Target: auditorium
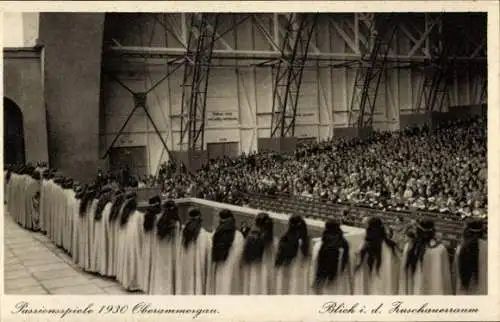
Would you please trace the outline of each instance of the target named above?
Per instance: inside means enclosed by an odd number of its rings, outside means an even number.
[[[471,12],[22,12],[4,14],[3,78],[4,174],[4,293],[10,295],[354,295],[488,295],[487,13]],[[137,311],[161,310],[144,304]]]

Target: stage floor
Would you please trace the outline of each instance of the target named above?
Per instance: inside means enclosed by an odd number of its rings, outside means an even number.
[[[11,295],[21,294],[26,295],[56,294],[75,295],[103,295],[142,294],[128,292],[122,288],[120,284],[114,280],[87,273],[72,263],[71,257],[62,250],[53,245],[51,241],[43,234],[26,230],[19,226],[4,209],[4,286],[4,294]]]

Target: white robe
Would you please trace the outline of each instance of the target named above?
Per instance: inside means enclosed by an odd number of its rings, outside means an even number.
[[[156,223],[160,214],[156,216],[154,225],[152,229],[148,232],[143,229],[141,233],[143,237],[142,247],[140,256],[140,263],[141,267],[139,277],[139,287],[144,293],[149,293],[152,277],[153,253],[153,244],[156,238]],[[145,214],[143,218],[145,219]]]
[[[212,258],[209,265],[209,271],[207,281],[207,294],[226,295],[235,295],[242,294],[242,287],[241,260],[244,244],[244,237],[240,231],[236,230],[233,242],[226,260],[221,263],[215,263]],[[213,244],[213,234],[212,236],[212,246]]]
[[[56,185],[55,188],[54,187],[57,200],[55,210],[54,235],[55,244],[60,247],[62,246],[62,239],[64,223],[66,212],[66,205],[65,196],[63,190],[60,186]]]
[[[189,244],[186,249],[182,244],[180,247],[179,256],[176,262],[176,268],[175,281],[176,290],[175,294],[182,295],[205,295],[206,293],[207,278],[208,274],[208,267],[211,261],[211,249],[212,233],[208,232],[201,226],[197,239]]]
[[[93,246],[94,246],[95,234],[94,228],[95,216],[98,200],[94,198],[91,202],[90,206],[88,210],[86,218],[87,218],[88,232],[88,237],[87,241],[88,245],[88,260],[86,270],[92,272],[97,272],[98,270],[97,264],[97,260],[95,256]]]
[[[353,275],[353,295],[394,295],[398,294],[398,288],[400,264],[399,256],[394,254],[390,247],[385,242],[382,244],[381,263],[380,268],[377,272],[377,266],[374,262],[371,273],[367,263],[367,257],[365,257],[363,264],[356,270],[360,260],[359,250],[354,257],[354,261],[351,267],[354,270]]]
[[[25,176],[25,190],[23,193],[25,197],[24,200],[24,228],[32,230],[38,228],[38,214],[34,206],[34,198],[36,194],[39,190],[38,183],[36,180],[28,176]]]
[[[18,190],[18,202],[16,211],[17,213],[17,222],[24,228],[28,227],[27,226],[27,201],[26,203],[27,196],[26,192],[27,188],[27,176],[25,175],[20,175],[19,177]]]
[[[54,179],[52,179],[48,181],[48,193],[49,197],[48,206],[48,212],[47,225],[48,223],[47,231],[47,235],[52,242],[56,241],[55,240],[54,231],[54,224],[56,221],[56,209],[57,201],[58,203],[56,192],[55,194],[56,189],[56,185],[53,180]]]
[[[142,227],[140,226],[143,220],[144,214],[136,210],[130,215],[126,224],[119,229],[118,248],[117,271],[116,278],[125,289],[132,291],[139,290],[140,256],[142,245]]]
[[[160,239],[157,234],[153,240],[152,251],[152,260],[150,290],[150,294],[161,295],[174,295],[176,290],[175,279],[176,269],[176,262],[181,244],[181,234],[180,223],[177,223],[174,234],[169,240],[167,237]]]
[[[83,262],[81,260],[81,252],[83,248],[81,244],[82,242],[82,226],[85,219],[80,217],[79,210],[81,199],[78,199],[75,197],[71,205],[72,207],[71,212],[73,217],[72,224],[72,232],[71,251],[73,263],[81,267]]]
[[[476,281],[473,277],[471,280],[468,288],[466,289],[462,284],[459,273],[458,268],[458,256],[461,246],[458,246],[455,255],[454,267],[455,289],[457,295],[487,295],[488,291],[488,244],[487,240],[479,239],[479,258],[478,277]]]
[[[48,205],[48,200],[47,183],[48,181],[44,179],[41,180],[40,197],[40,216],[40,230],[45,233],[47,232],[47,221],[48,209],[47,211]]]
[[[277,267],[275,268],[276,280],[276,295],[308,295],[311,289],[309,281],[310,277],[309,273],[310,267],[310,257],[305,257],[302,252],[299,243],[299,246],[296,257],[291,261],[290,265]]]
[[[63,248],[71,254],[72,248],[73,221],[74,215],[75,192],[71,189],[65,189],[64,191],[66,198],[66,211],[64,220],[63,241]]]
[[[109,251],[107,255],[108,257],[107,261],[108,265],[107,276],[116,276],[118,264],[117,263],[118,254],[119,246],[119,234],[120,218],[118,214],[117,218],[113,221],[108,220],[111,214],[111,212],[108,217],[107,223],[105,227],[107,233],[109,245]]]
[[[410,271],[406,272],[405,265],[407,256],[410,249],[410,243],[405,245],[402,260],[399,287],[401,295],[448,295],[452,294],[452,287],[450,263],[447,248],[442,244],[438,244],[434,247],[427,247],[422,262],[418,261],[416,267],[415,273],[411,277]]]
[[[337,271],[337,275],[334,281],[329,283],[325,283],[324,285],[320,285],[319,288],[313,288],[313,291],[311,293],[318,295],[352,295],[352,278],[351,274],[350,261],[342,271],[342,258],[344,253],[344,249],[340,249],[338,254]],[[322,244],[321,239],[318,239],[313,245],[311,265],[310,274],[310,285],[311,287],[315,284],[319,252],[321,248]]]
[[[109,201],[105,206],[103,210],[102,215],[100,220],[94,220],[94,236],[92,254],[93,258],[93,262],[95,266],[96,272],[104,276],[108,275],[108,263],[107,263],[109,247],[108,242],[108,237],[106,233],[106,229],[108,222],[109,214],[112,205]]]
[[[242,258],[241,268],[242,272],[242,294],[249,295],[271,295],[275,294],[275,258],[278,242],[276,238],[271,245],[265,249],[261,261],[249,264],[246,264]]]

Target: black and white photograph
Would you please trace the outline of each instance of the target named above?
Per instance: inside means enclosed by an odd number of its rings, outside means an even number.
[[[255,12],[224,9],[179,11],[166,6],[164,11],[57,12],[44,10],[3,12],[3,177],[4,295],[134,295],[146,301],[156,295],[257,295],[398,296],[488,296],[488,288],[488,15],[486,11],[373,11],[314,10],[257,12],[260,2],[254,2]],[[93,309],[120,310],[112,306]]]

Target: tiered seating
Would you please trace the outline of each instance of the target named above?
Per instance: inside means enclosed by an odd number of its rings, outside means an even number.
[[[292,197],[283,195],[275,196],[259,194],[249,194],[247,197],[249,201],[249,205],[254,208],[281,213],[298,214],[308,218],[325,220],[330,217],[341,217],[343,211],[349,209],[349,213],[348,218],[345,218],[346,224],[358,227],[362,227],[362,221],[364,217],[371,216],[380,216],[388,226],[392,226],[396,224],[396,219],[402,216],[409,220],[428,217],[435,221],[437,233],[444,241],[448,242],[451,248],[455,248],[463,229],[463,223],[456,216],[449,214],[425,212],[399,212],[374,209],[335,203],[308,198],[294,196]]]

